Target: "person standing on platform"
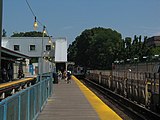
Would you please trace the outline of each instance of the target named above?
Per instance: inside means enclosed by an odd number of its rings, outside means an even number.
[[[58,80],[61,80],[62,78],[62,73],[59,69],[58,71]]]
[[[2,70],[2,80],[3,82],[7,82],[7,72],[5,67],[3,67]]]
[[[19,67],[18,74],[18,78],[20,79],[24,77],[23,72],[24,71],[20,68]]]
[[[10,66],[8,70],[8,75],[9,81],[12,81],[13,79],[13,70]]]
[[[71,71],[67,71],[67,83],[71,83],[71,80],[70,82],[71,78]]]
[[[66,82],[67,78],[66,80],[67,77],[67,72],[68,71],[64,70],[63,75],[63,80],[64,78]]]

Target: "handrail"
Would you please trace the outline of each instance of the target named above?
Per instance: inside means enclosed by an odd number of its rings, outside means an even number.
[[[27,87],[27,88],[20,90],[22,91],[17,92],[11,96],[8,97],[0,101],[0,111],[4,111],[2,112],[0,112],[0,120],[12,119],[19,120],[25,119],[28,120],[35,120],[47,101],[48,97],[51,96],[53,88],[52,84],[53,84],[52,80],[52,76],[50,74],[50,77],[48,77],[42,80],[38,80],[41,82],[36,82],[36,84]],[[2,89],[6,89],[13,86],[27,82],[28,85],[28,82],[32,82],[33,79],[34,81],[34,77],[32,78],[27,78],[16,81],[11,82],[3,84],[0,85],[1,90]],[[39,77],[36,78],[39,79]]]

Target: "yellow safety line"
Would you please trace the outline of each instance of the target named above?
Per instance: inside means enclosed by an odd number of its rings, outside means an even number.
[[[34,78],[26,78],[24,79],[18,80],[6,83],[0,84],[0,88],[3,88],[11,86],[17,84],[25,82],[34,80]]]
[[[123,119],[119,116],[110,108],[91,91],[76,78],[77,77],[72,76],[72,78],[76,83],[84,94],[87,99],[90,103],[97,113],[100,119],[101,120],[121,120]]]

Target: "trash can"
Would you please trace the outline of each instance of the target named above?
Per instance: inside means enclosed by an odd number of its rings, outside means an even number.
[[[57,73],[53,73],[53,77],[54,81],[53,79],[53,84],[58,84],[58,77]]]

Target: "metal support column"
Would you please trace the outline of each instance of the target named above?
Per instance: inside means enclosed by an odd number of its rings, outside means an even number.
[[[0,0],[0,83],[2,81],[1,70],[1,49],[2,35],[2,19],[3,5],[3,0]]]
[[[159,111],[160,109],[160,72],[159,74]]]

